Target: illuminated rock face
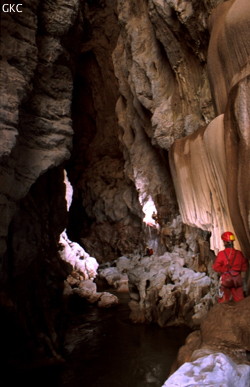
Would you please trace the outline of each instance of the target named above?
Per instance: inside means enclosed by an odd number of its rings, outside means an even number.
[[[211,38],[208,53],[208,68],[210,76],[210,81],[215,102],[218,113],[224,113],[225,142],[226,162],[227,194],[230,214],[234,228],[239,239],[240,245],[247,257],[250,253],[250,199],[248,194],[250,186],[250,153],[249,149],[250,143],[250,135],[249,124],[250,120],[249,101],[249,76],[250,72],[249,61],[250,50],[249,43],[249,20],[248,15],[250,11],[250,6],[249,2],[242,0],[230,1],[217,8],[211,18]],[[219,23],[217,18],[223,19],[225,23]]]
[[[219,249],[223,247],[220,236],[224,230],[230,230],[234,231],[230,217],[227,196],[227,176],[224,134],[224,116],[220,115],[215,119],[206,127],[185,138],[176,141],[171,151],[172,169],[181,215],[184,223],[212,232],[210,241],[211,249],[217,253]],[[237,243],[235,247],[240,247]]]
[[[124,174],[133,182],[137,192],[139,204],[142,211],[145,223],[157,229],[161,235],[157,242],[160,254],[167,250],[173,249],[173,240],[186,238],[174,235],[171,225],[175,222],[179,214],[175,193],[169,168],[168,151],[175,140],[196,131],[200,126],[204,126],[211,121],[214,116],[214,112],[207,74],[206,63],[206,51],[208,42],[207,15],[216,2],[195,2],[195,4],[179,3],[173,1],[163,2],[151,0],[147,4],[143,1],[117,1],[117,10],[119,26],[119,33],[117,43],[112,55],[115,73],[119,89],[119,97],[115,107],[119,125],[118,135],[125,162]],[[157,212],[157,222],[152,216],[153,212]],[[146,243],[151,242],[151,238],[145,235]],[[171,243],[166,243],[166,239],[171,239]],[[157,233],[151,228],[153,235]]]
[[[195,225],[211,232],[211,248],[216,252],[223,246],[219,236],[226,230],[232,230],[237,236],[236,246],[242,249],[247,257],[250,253],[250,202],[249,193],[250,175],[249,170],[250,166],[249,95],[249,77],[250,69],[248,61],[250,52],[249,42],[250,34],[248,17],[250,10],[250,4],[246,1],[238,0],[225,2],[213,12],[210,21],[211,34],[208,52],[208,68],[211,87],[215,105],[218,115],[207,127],[200,129],[194,134],[175,142],[171,150],[171,165],[180,209],[184,222],[193,226]]]
[[[204,272],[195,271],[188,267],[190,261],[192,263],[192,255],[184,249],[177,249],[171,253],[166,253],[162,256],[155,256],[132,259],[128,272],[130,295],[131,300],[129,304],[131,310],[130,319],[135,323],[155,322],[162,327],[184,324],[193,328],[199,326],[201,320],[206,314],[208,309],[214,304],[216,289],[216,281],[213,275],[210,277]]]

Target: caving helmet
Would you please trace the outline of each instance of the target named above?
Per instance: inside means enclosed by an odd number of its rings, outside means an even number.
[[[231,242],[235,241],[235,237],[233,233],[229,231],[224,232],[221,236],[221,239],[226,242]]]

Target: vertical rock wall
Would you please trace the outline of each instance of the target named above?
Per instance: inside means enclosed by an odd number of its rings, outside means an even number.
[[[190,4],[185,3],[150,1],[122,1],[112,2],[87,1],[84,8],[85,37],[80,45],[81,55],[77,58],[73,109],[75,138],[74,143],[74,151],[67,167],[71,183],[74,187],[74,196],[68,230],[69,235],[84,245],[84,248],[100,260],[108,260],[133,251],[142,251],[146,244],[155,242],[153,248],[159,252],[171,249],[176,241],[185,238],[177,226],[179,211],[168,163],[168,150],[176,139],[194,132],[200,127],[209,123],[214,116],[214,112],[207,75],[206,62],[206,53],[208,42],[207,17],[215,2],[200,2],[194,1]]]
[[[6,362],[11,359],[14,367],[21,359],[29,364],[36,361],[38,356],[51,358],[56,357],[59,346],[59,335],[62,319],[62,303],[63,281],[67,273],[67,267],[59,260],[58,249],[58,241],[67,221],[63,168],[58,166],[69,157],[72,146],[72,135],[71,104],[73,85],[69,51],[65,47],[65,37],[76,21],[79,6],[78,1],[49,1],[27,0],[22,6],[22,12],[1,13],[1,116],[0,147],[0,204],[1,208],[0,231],[0,304],[3,328],[0,335]]]
[[[72,133],[70,110],[72,89],[73,83],[67,53],[62,44],[62,40],[75,19],[78,5],[77,1],[71,1],[67,6],[63,1],[59,1],[54,5],[48,1],[43,2],[35,1],[27,1],[23,7],[23,13],[6,13],[1,15],[1,69],[2,84],[1,95],[2,116],[1,129],[1,169],[0,173],[1,195],[1,203],[0,256],[4,255],[6,248],[6,240],[9,223],[15,211],[16,203],[25,196],[36,179],[50,168],[58,165],[70,155]]]
[[[249,82],[250,67],[249,63],[250,53],[250,46],[249,42],[250,36],[250,23],[249,19],[250,5],[246,0],[228,1],[216,9],[211,18],[211,37],[208,54],[208,66],[217,113],[224,113],[224,120],[227,181],[227,194],[231,219],[242,249],[247,257],[250,257],[250,199],[249,195],[250,183],[250,102],[249,97],[250,93]]]
[[[208,13],[215,4],[208,2],[197,2],[153,1],[118,1],[117,6],[118,18],[120,29],[117,45],[113,53],[113,59],[116,76],[118,80],[120,95],[116,105],[116,112],[120,128],[119,135],[125,161],[125,173],[134,183],[137,190],[141,207],[144,213],[144,221],[153,227],[159,227],[159,232],[163,237],[159,244],[168,236],[173,240],[178,227],[173,227],[179,212],[168,164],[168,151],[175,140],[194,132],[201,126],[205,126],[214,116],[214,112],[207,74],[206,63],[206,53],[208,41],[207,20]],[[163,243],[163,249],[172,248]],[[197,227],[201,226],[198,222],[191,225]],[[152,218],[153,212],[158,215]]]
[[[67,233],[72,239],[82,244],[86,250],[100,261],[109,261],[124,253],[140,248],[142,238],[141,231],[141,212],[138,202],[138,196],[133,184],[124,172],[124,160],[118,136],[119,131],[115,109],[118,93],[117,81],[115,77],[112,59],[112,52],[116,45],[119,29],[114,1],[89,1],[84,4],[84,37],[79,45],[79,54],[76,59],[75,66],[75,78],[72,108],[74,133],[72,157],[67,164],[68,175],[74,189],[74,193]]]
[[[218,6],[212,13],[209,22],[211,36],[208,51],[208,71],[217,117],[205,128],[199,129],[194,136],[192,135],[177,141],[173,146],[171,152],[172,169],[181,213],[185,223],[192,225],[199,225],[203,229],[211,232],[211,248],[216,252],[223,247],[220,235],[227,230],[233,231],[237,236],[236,247],[241,248],[247,257],[250,253],[250,228],[249,187],[250,179],[249,168],[250,164],[249,139],[249,49],[249,4],[245,1],[238,0],[236,1],[229,1]]]

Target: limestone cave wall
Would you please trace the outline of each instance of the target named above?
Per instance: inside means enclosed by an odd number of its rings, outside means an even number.
[[[178,5],[174,2],[142,1],[118,1],[114,8],[114,2],[89,2],[85,4],[85,37],[80,44],[80,54],[76,60],[74,95],[72,108],[74,133],[74,150],[67,166],[70,179],[74,187],[74,197],[69,219],[68,233],[101,261],[113,259],[120,254],[144,251],[146,245],[150,245],[156,252],[171,251],[176,241],[185,241],[185,227],[177,228],[179,210],[169,165],[168,152],[175,139],[185,136],[208,124],[215,116],[207,73],[206,56],[209,37],[207,25],[208,14],[216,4],[212,2],[196,2]]]
[[[59,238],[67,223],[63,162],[70,157],[73,136],[71,109],[73,82],[71,55],[67,47],[66,37],[77,22],[79,13],[79,3],[75,1],[66,2],[32,1],[27,0],[22,6],[22,12],[1,12],[1,115],[0,180],[1,213],[0,222],[0,275],[1,287],[0,291],[2,324],[1,339],[6,361],[11,359],[11,367],[22,359],[24,364],[36,363],[37,358],[57,358],[60,341],[61,324],[63,320],[62,298],[64,281],[68,272],[67,266],[59,259],[58,248]],[[73,56],[73,46],[71,50]]]
[[[250,253],[249,214],[249,184],[250,180],[249,167],[249,69],[249,4],[245,1],[228,1],[218,6],[212,13],[209,19],[210,36],[207,59],[209,76],[215,109],[216,116],[207,127],[199,129],[192,135],[175,142],[171,150],[172,169],[181,213],[184,222],[191,225],[195,225],[211,232],[211,248],[217,253],[223,246],[220,236],[224,230],[232,230],[236,235],[236,247],[240,248],[248,258]]]
[[[62,281],[68,270],[58,257],[58,244],[60,233],[65,229],[72,240],[79,242],[89,253],[101,262],[112,260],[123,254],[142,253],[148,244],[159,254],[185,242],[187,247],[202,253],[201,245],[208,244],[207,234],[211,233],[211,247],[215,253],[220,246],[219,235],[227,226],[235,231],[240,247],[249,255],[249,109],[248,96],[249,22],[246,15],[250,8],[246,0],[193,0],[189,2],[170,0],[68,0],[26,0],[21,13],[1,13],[1,113],[0,180],[1,215],[0,222],[1,307],[7,314],[7,325],[10,316],[16,316],[26,335],[31,338],[41,333],[50,351],[57,350],[57,323],[60,313]],[[66,169],[74,191],[72,205],[67,214],[63,168]],[[206,236],[203,241],[196,240],[204,231]],[[34,318],[28,323],[33,311],[37,311]]]
[[[74,188],[73,200],[69,216],[69,223],[67,229],[68,235],[74,240],[80,243],[88,251],[100,261],[109,261],[124,253],[128,253],[137,249],[142,242],[141,223],[141,211],[138,201],[138,196],[133,183],[126,174],[124,170],[124,158],[119,138],[119,128],[116,116],[115,107],[119,94],[117,80],[114,73],[112,58],[112,53],[116,46],[119,30],[114,2],[89,2],[85,4],[84,14],[85,34],[79,45],[79,55],[75,58],[74,69],[74,90],[72,104],[72,113],[74,133],[72,155],[66,166],[70,181]]]

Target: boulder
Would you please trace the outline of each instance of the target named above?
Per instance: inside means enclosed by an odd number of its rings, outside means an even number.
[[[167,380],[162,387],[194,386],[202,386],[206,385],[211,386],[228,386],[249,387],[250,373],[250,366],[248,365],[234,363],[230,358],[222,353],[215,353],[200,358],[192,362],[186,362],[172,375]]]
[[[104,292],[102,293],[97,305],[101,308],[109,308],[115,306],[119,303],[118,298],[114,295],[110,293],[106,292]]]
[[[250,297],[247,297],[239,302],[230,302],[214,305],[203,319],[200,326],[200,329],[193,332],[187,337],[185,345],[180,348],[176,361],[173,365],[171,371],[171,375],[163,386],[191,385],[199,385],[200,382],[204,383],[219,384],[229,386],[240,386],[244,387],[249,386],[250,374],[250,361],[249,357],[250,347]]]

